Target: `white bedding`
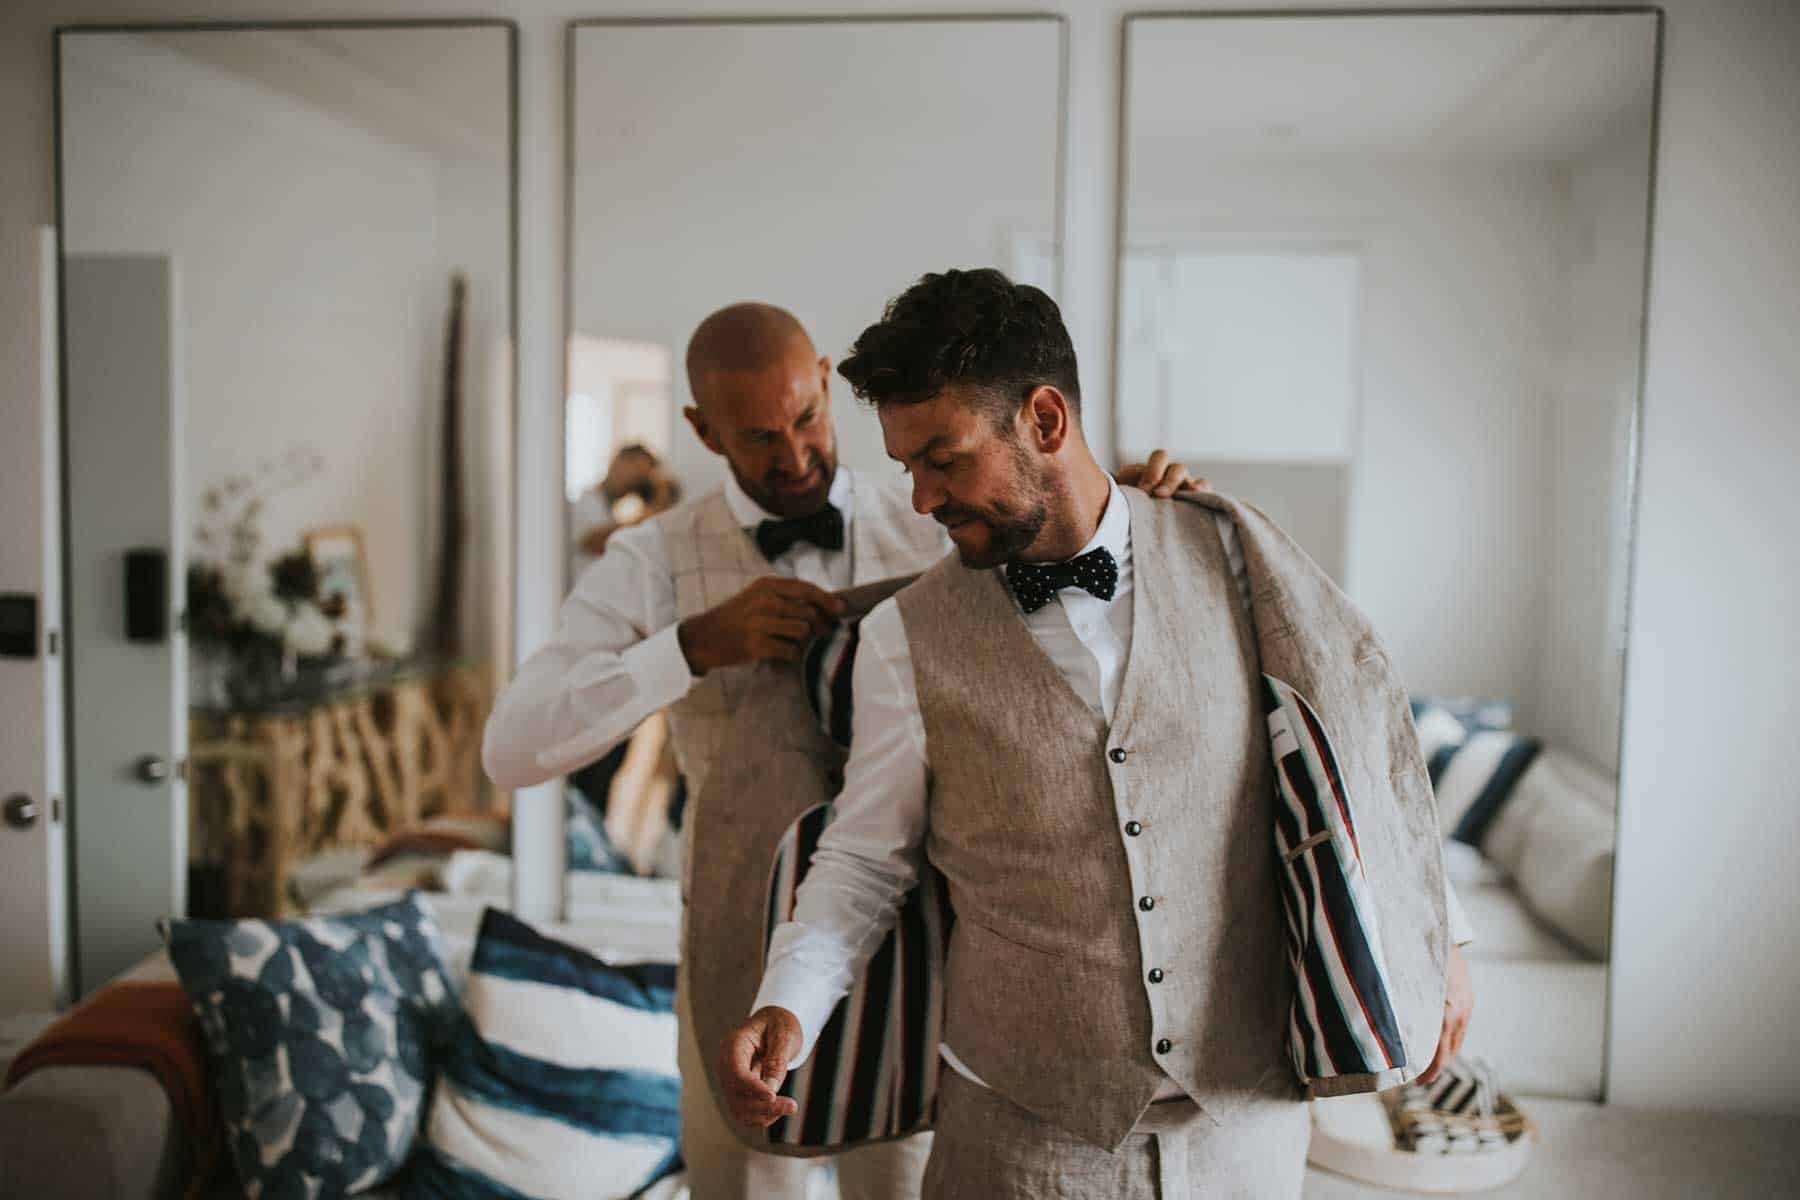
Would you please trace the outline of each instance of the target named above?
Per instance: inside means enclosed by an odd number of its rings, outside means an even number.
[[[533,923],[544,935],[575,945],[608,962],[677,962],[680,931],[679,883],[675,880],[573,872],[566,876],[566,912],[564,921]],[[425,893],[440,921],[458,979],[465,975],[482,913],[487,907],[511,908],[511,861],[508,857],[483,851],[457,851],[441,870],[446,890]],[[358,882],[332,890],[316,903],[314,912],[353,911],[394,899],[396,890]]]

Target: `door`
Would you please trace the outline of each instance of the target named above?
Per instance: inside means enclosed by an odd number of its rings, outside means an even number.
[[[176,277],[167,256],[70,256],[65,261],[68,611],[70,777],[76,989],[83,996],[158,949],[155,921],[185,912],[187,842],[185,644],[179,617],[184,603],[185,551],[181,515],[180,366]]]
[[[56,238],[52,228],[38,230],[38,436],[0,447],[0,512],[34,514],[37,519],[0,521],[0,562],[33,567],[0,579],[0,590],[36,596],[35,650],[29,657],[0,659],[0,709],[11,718],[0,724],[0,909],[0,964],[0,1018],[57,1007],[65,998],[67,964],[66,845],[63,797],[60,504],[57,347]]]

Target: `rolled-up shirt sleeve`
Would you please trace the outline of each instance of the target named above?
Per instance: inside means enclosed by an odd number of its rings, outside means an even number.
[[[898,910],[919,875],[927,821],[928,772],[923,727],[904,626],[892,600],[876,607],[862,623],[858,655],[852,671],[853,702],[851,751],[831,822],[822,833],[808,873],[798,892],[793,919],[775,929],[754,1010],[773,1005],[793,1011],[802,1028],[804,1045],[793,1066],[807,1059],[826,1021],[894,924]]]
[[[556,635],[525,662],[499,697],[487,721],[483,744],[483,767],[498,786],[509,789],[534,785],[566,774],[596,760],[628,737],[645,718],[685,697],[695,681],[679,646],[674,586],[659,526],[654,520],[616,532],[602,557],[585,571],[563,605]]]
[[[1473,941],[1475,934],[1456,890],[1446,872],[1445,883],[1445,896],[1449,936],[1452,944],[1460,947]]]

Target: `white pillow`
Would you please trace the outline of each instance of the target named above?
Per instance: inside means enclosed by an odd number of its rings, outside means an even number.
[[[1483,842],[1483,851],[1512,875],[1523,899],[1532,911],[1578,947],[1597,958],[1606,958],[1610,943],[1611,896],[1616,830],[1616,788],[1607,778],[1565,752],[1548,747],[1522,776],[1511,800],[1496,817]]]

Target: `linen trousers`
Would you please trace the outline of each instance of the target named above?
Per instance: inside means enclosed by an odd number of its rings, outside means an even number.
[[[1155,1103],[1117,1151],[1110,1152],[1079,1139],[947,1068],[941,1073],[935,1139],[923,1182],[926,1200],[1257,1200],[1290,1200],[1301,1195],[1310,1130],[1309,1109],[1300,1100],[1269,1100],[1220,1125],[1188,1099]]]

